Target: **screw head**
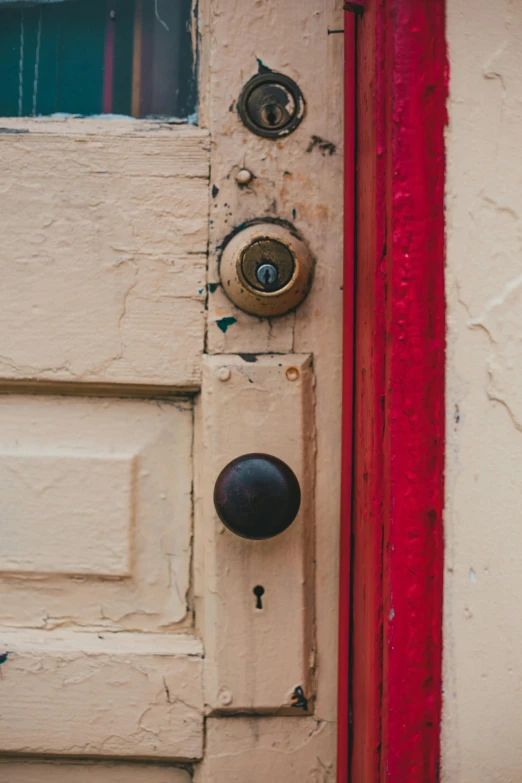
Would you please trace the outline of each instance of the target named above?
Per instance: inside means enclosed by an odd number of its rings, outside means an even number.
[[[233,696],[231,692],[227,690],[223,690],[219,695],[219,700],[221,705],[224,706],[228,706],[232,703],[233,699]]]
[[[231,372],[230,368],[226,367],[221,367],[218,371],[218,377],[220,381],[225,382],[229,380],[231,376]]]
[[[250,183],[253,179],[253,175],[251,171],[247,169],[241,169],[236,176],[236,181],[239,186],[244,186]]]

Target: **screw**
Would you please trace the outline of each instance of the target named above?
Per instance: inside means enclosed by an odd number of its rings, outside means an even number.
[[[218,378],[223,382],[225,382],[229,380],[231,376],[231,372],[230,368],[226,367],[221,367],[218,372]]]
[[[274,285],[278,279],[279,273],[277,268],[274,264],[270,263],[262,263],[258,268],[256,272],[256,276],[258,281],[263,285],[267,287]]]
[[[238,172],[236,176],[236,180],[237,184],[241,186],[245,186],[250,183],[253,178],[252,172],[247,169],[243,168]]]
[[[233,696],[231,692],[227,690],[223,690],[219,695],[219,700],[221,705],[224,706],[228,706],[232,703],[233,699]]]

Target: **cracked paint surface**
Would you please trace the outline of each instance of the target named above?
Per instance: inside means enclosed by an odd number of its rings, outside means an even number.
[[[446,543],[443,749],[442,772],[446,783],[484,783],[519,780],[522,768],[522,703],[519,686],[522,676],[522,625],[516,610],[522,594],[522,529],[520,524],[522,444],[522,148],[519,141],[522,127],[522,5],[509,0],[494,4],[479,0],[471,6],[462,0],[448,0],[448,36],[451,74],[449,107],[447,205],[447,263],[446,286],[448,306],[446,498],[445,527]]]
[[[127,634],[111,639],[88,634],[80,637],[65,633],[48,638],[46,634],[3,632],[10,645],[9,668],[2,679],[2,698],[10,707],[0,717],[3,753],[84,755],[171,758],[190,761],[201,757],[203,737],[202,690],[202,646],[198,639],[180,635],[169,638],[150,635],[140,639]],[[64,721],[64,714],[75,718]],[[29,709],[31,720],[26,719]]]
[[[0,327],[4,336],[0,350],[0,378],[100,383],[145,383],[197,387],[204,341],[209,159],[208,134],[197,129],[156,130],[153,136],[134,137],[129,131],[120,130],[121,136],[90,136],[87,127],[70,119],[70,134],[53,135],[42,131],[16,136],[0,136],[3,216],[2,256],[10,262],[5,265],[0,298]]]
[[[207,740],[208,768],[203,766],[200,775],[196,777],[197,783],[212,783],[223,780],[238,782],[244,780],[245,770],[249,768],[255,771],[255,780],[271,780],[278,783],[285,780],[300,781],[304,783],[335,783],[335,769],[332,757],[325,749],[335,736],[335,723],[313,718],[288,719],[273,717],[246,717],[240,720],[212,718],[207,720]]]
[[[3,628],[90,628],[96,631],[160,631],[192,624],[192,613],[188,603],[191,552],[192,404],[179,398],[177,402],[32,395],[4,395],[0,397],[0,489],[4,511],[2,552],[0,556],[0,612]]]
[[[522,274],[508,283],[498,295],[489,300],[483,313],[477,318],[473,320],[472,324],[485,330],[491,343],[489,351],[488,366],[489,381],[488,394],[491,400],[499,402],[504,406],[515,427],[522,432],[522,395],[520,391],[522,360]]]

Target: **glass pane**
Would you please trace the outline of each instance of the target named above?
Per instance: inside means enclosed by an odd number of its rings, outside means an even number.
[[[41,0],[37,2],[26,0],[0,0],[0,116],[33,116],[63,113],[80,115],[119,114],[141,117],[191,119],[196,110],[196,78],[192,45],[192,0]]]

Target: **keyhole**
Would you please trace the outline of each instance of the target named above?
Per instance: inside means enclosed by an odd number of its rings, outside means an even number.
[[[265,122],[268,127],[275,127],[281,124],[283,113],[280,107],[276,104],[268,104],[263,107],[262,112],[262,116]]]
[[[278,270],[272,263],[268,262],[263,262],[258,268],[256,272],[256,276],[259,282],[267,289],[276,283],[278,279]]]
[[[262,601],[262,596],[264,595],[265,591],[263,586],[259,585],[258,585],[254,587],[253,592],[256,597],[256,609],[261,609],[263,608]]]
[[[272,104],[267,109],[266,115],[267,119],[269,125],[274,126],[277,124],[279,118],[278,113],[276,109]]]

